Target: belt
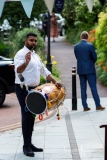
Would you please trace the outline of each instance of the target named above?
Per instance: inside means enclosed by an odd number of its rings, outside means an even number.
[[[28,86],[28,89],[34,89],[38,86]],[[19,84],[14,84],[19,86],[21,85]],[[26,86],[24,85],[23,85],[24,87]]]
[[[34,89],[38,86],[28,86],[28,89]]]

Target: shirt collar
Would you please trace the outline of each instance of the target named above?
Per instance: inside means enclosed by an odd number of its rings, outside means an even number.
[[[87,40],[85,39],[81,39],[81,41],[83,41],[87,42]]]
[[[24,50],[28,51],[26,52],[31,51],[25,46],[24,46]]]
[[[24,49],[27,53],[28,52],[30,51],[32,53],[36,52],[33,50],[33,52],[32,52],[25,46],[24,45]]]

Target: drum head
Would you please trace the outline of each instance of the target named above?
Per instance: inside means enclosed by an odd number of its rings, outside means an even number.
[[[33,113],[34,114],[40,114],[44,112],[46,108],[46,100],[44,96],[39,92],[31,92],[31,94],[30,92],[26,98],[26,105],[29,111]]]

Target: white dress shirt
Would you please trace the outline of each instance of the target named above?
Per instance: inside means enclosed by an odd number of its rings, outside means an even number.
[[[29,63],[23,72],[21,73],[24,78],[24,81],[27,86],[33,86],[31,87],[39,85],[40,81],[40,75],[41,75],[45,78],[50,74],[52,73],[44,66],[44,65],[41,61],[40,57],[33,51],[32,53],[31,51],[31,59]],[[19,78],[18,76],[19,72],[18,74],[17,71],[18,66],[22,65],[25,61],[26,63],[25,56],[30,50],[29,50],[25,45],[22,49],[17,52],[14,58],[15,72],[15,84],[20,84],[22,83]]]

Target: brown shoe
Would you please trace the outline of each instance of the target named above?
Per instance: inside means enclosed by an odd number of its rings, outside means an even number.
[[[105,108],[106,107],[98,106],[100,107],[96,107],[96,110],[104,110]]]
[[[88,107],[83,109],[85,110],[83,111],[87,111],[92,110]]]

